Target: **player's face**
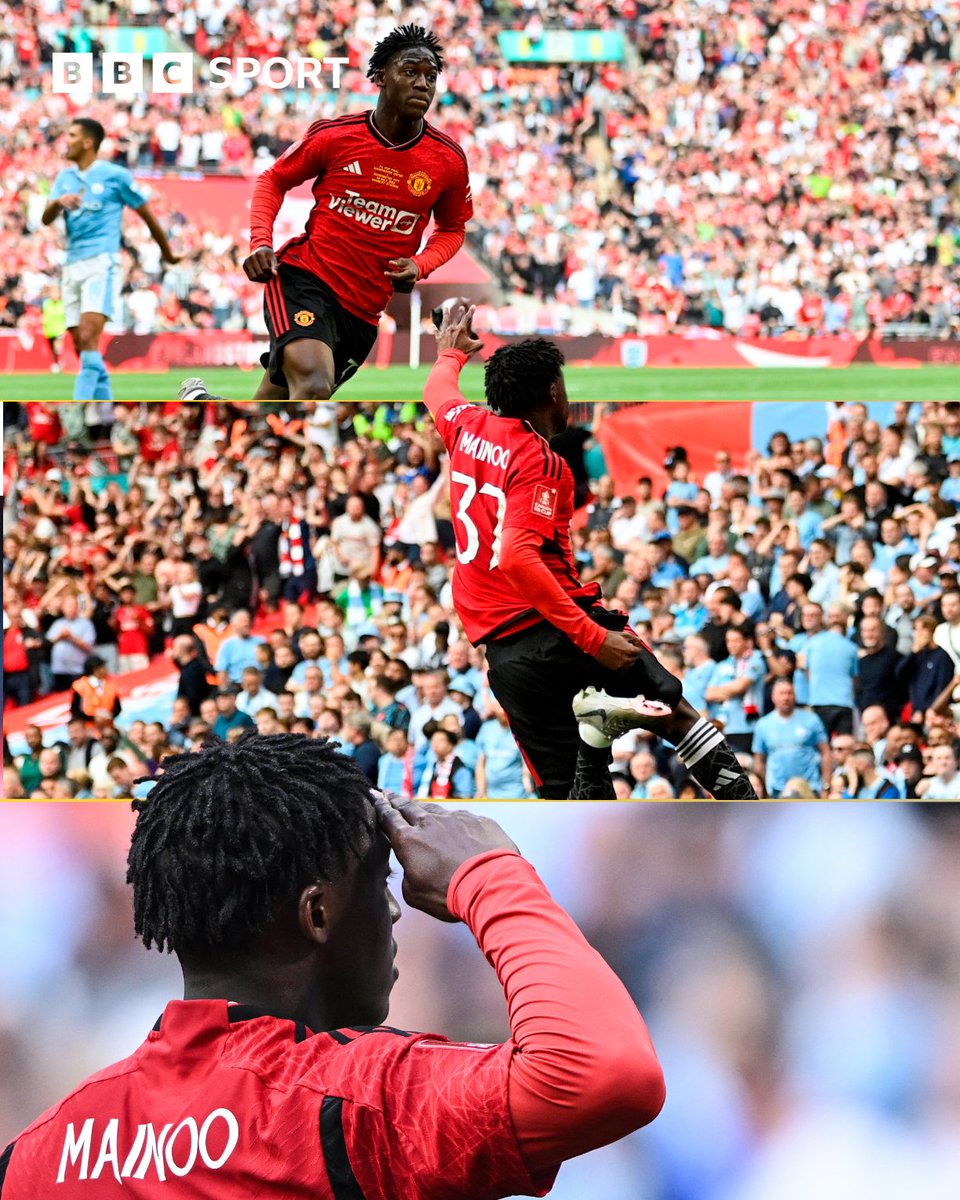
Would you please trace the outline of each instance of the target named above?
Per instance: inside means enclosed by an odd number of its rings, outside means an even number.
[[[400,917],[400,909],[388,886],[390,847],[385,837],[377,832],[364,858],[350,866],[336,885],[341,916],[332,928],[325,958],[324,976],[327,1008],[339,1026],[379,1024],[385,1020],[389,1009],[389,999],[397,974],[394,964],[396,948],[391,927]]]
[[[438,74],[434,55],[424,47],[408,49],[390,62],[383,72],[383,94],[388,105],[400,116],[410,119],[421,118],[425,116],[435,97]]]
[[[556,424],[555,434],[567,429],[569,423],[570,407],[565,385],[565,381],[561,372],[551,387],[554,400],[554,412]]]
[[[92,146],[92,140],[80,125],[74,124],[68,128],[66,136],[66,147],[65,156],[68,161],[76,161],[83,156],[84,152]]]

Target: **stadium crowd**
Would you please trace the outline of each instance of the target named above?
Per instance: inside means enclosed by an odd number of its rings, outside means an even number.
[[[28,751],[5,757],[5,795],[127,795],[137,774],[151,775],[163,755],[252,727],[336,737],[375,781],[404,795],[522,797],[531,790],[519,753],[487,685],[483,651],[463,640],[449,584],[456,541],[439,441],[429,419],[414,405],[154,405],[28,405],[5,412],[4,695],[10,707],[67,690],[72,717],[68,739],[55,745],[35,727],[27,731]],[[582,406],[582,421],[555,445],[569,459],[583,504],[572,536],[583,579],[599,582],[606,605],[626,611],[699,710],[719,724],[766,796],[960,799],[960,517],[960,403],[901,405],[884,428],[860,405],[832,408],[821,438],[793,442],[780,432],[737,473],[721,445],[713,470],[695,479],[682,446],[669,449],[665,489],[642,477],[619,496],[601,461],[607,406]],[[667,744],[636,731],[614,743],[614,785],[619,798],[659,799],[698,794]],[[145,723],[125,715],[117,677],[163,659],[176,667],[178,695],[170,721]]]
[[[897,1200],[944,1200],[960,1192],[960,1070],[957,1005],[960,830],[955,805],[756,805],[466,804],[502,823],[549,887],[624,981],[649,1025],[665,1074],[670,1099],[657,1121],[628,1140],[565,1164],[551,1193],[553,1200],[772,1200]],[[174,957],[146,950],[132,935],[132,905],[123,877],[132,819],[126,805],[12,805],[0,844],[0,948],[5,966],[0,978],[0,1139],[4,1144],[84,1076],[133,1051],[183,981]],[[389,1024],[485,1044],[507,1036],[502,994],[466,928],[442,924],[406,908],[396,930],[400,975],[391,1000]]]
[[[301,0],[189,5],[177,1],[83,4],[84,35],[73,7],[60,0],[0,5],[0,243],[6,270],[0,326],[38,326],[43,299],[52,299],[63,254],[58,230],[38,228],[45,195],[62,163],[59,146],[72,114],[101,119],[111,137],[103,153],[141,172],[254,173],[270,164],[311,122],[368,102],[373,92],[361,69],[375,41],[402,19],[431,25],[449,49],[433,121],[463,146],[470,162],[476,213],[470,243],[497,272],[509,303],[485,316],[490,327],[505,331],[663,333],[696,326],[740,333],[806,335],[883,330],[945,338],[960,331],[960,20],[954,0],[853,0],[823,3],[676,0],[672,5],[556,0],[548,7],[510,0],[448,0],[409,7],[396,0],[337,0],[316,10]],[[201,61],[220,56],[350,57],[341,92],[279,91],[238,83],[224,92],[77,102],[49,92],[47,67],[54,50],[94,48],[97,28],[128,23],[159,23],[174,45],[193,49]],[[261,292],[238,269],[248,249],[243,238],[158,202],[156,207],[185,261],[165,270],[139,222],[127,225],[125,326],[138,329],[259,328]],[[500,30],[523,29],[534,44],[551,28],[620,30],[626,49],[622,63],[507,64],[496,38]]]

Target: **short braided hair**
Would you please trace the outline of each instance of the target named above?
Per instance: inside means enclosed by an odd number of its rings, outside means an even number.
[[[438,72],[444,69],[444,55],[441,43],[435,34],[421,26],[413,25],[401,25],[375,45],[368,66],[367,77],[372,79],[376,73],[386,68],[394,57],[405,50],[417,47],[424,47],[433,54]]]
[[[485,365],[485,396],[488,404],[493,411],[503,416],[522,417],[550,403],[550,386],[559,379],[565,356],[556,344],[544,338],[530,338],[502,346],[490,356]]]
[[[235,743],[214,740],[196,752],[165,759],[149,795],[131,805],[138,814],[128,857],[127,882],[133,885],[135,930],[146,946],[193,956],[245,948],[303,888],[320,879],[335,879],[352,857],[361,857],[376,825],[368,780],[353,761],[338,751],[336,742],[288,733],[269,735],[248,734]]]

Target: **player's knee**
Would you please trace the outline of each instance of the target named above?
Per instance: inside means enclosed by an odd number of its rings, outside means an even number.
[[[318,372],[304,376],[290,382],[290,400],[295,401],[325,401],[329,399],[333,391],[332,383],[326,375]]]

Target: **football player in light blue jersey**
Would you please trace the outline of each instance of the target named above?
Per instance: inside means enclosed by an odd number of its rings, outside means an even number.
[[[64,268],[62,290],[66,322],[82,366],[74,386],[74,400],[108,400],[112,398],[109,376],[98,346],[106,320],[119,317],[121,282],[120,250],[123,208],[128,205],[141,216],[161,250],[163,261],[172,265],[179,261],[149,207],[145,195],[136,187],[131,171],[96,157],[106,133],[101,124],[89,118],[77,118],[67,130],[65,156],[70,165],[58,174],[42,217],[45,226],[64,214],[67,234],[67,260]]]

